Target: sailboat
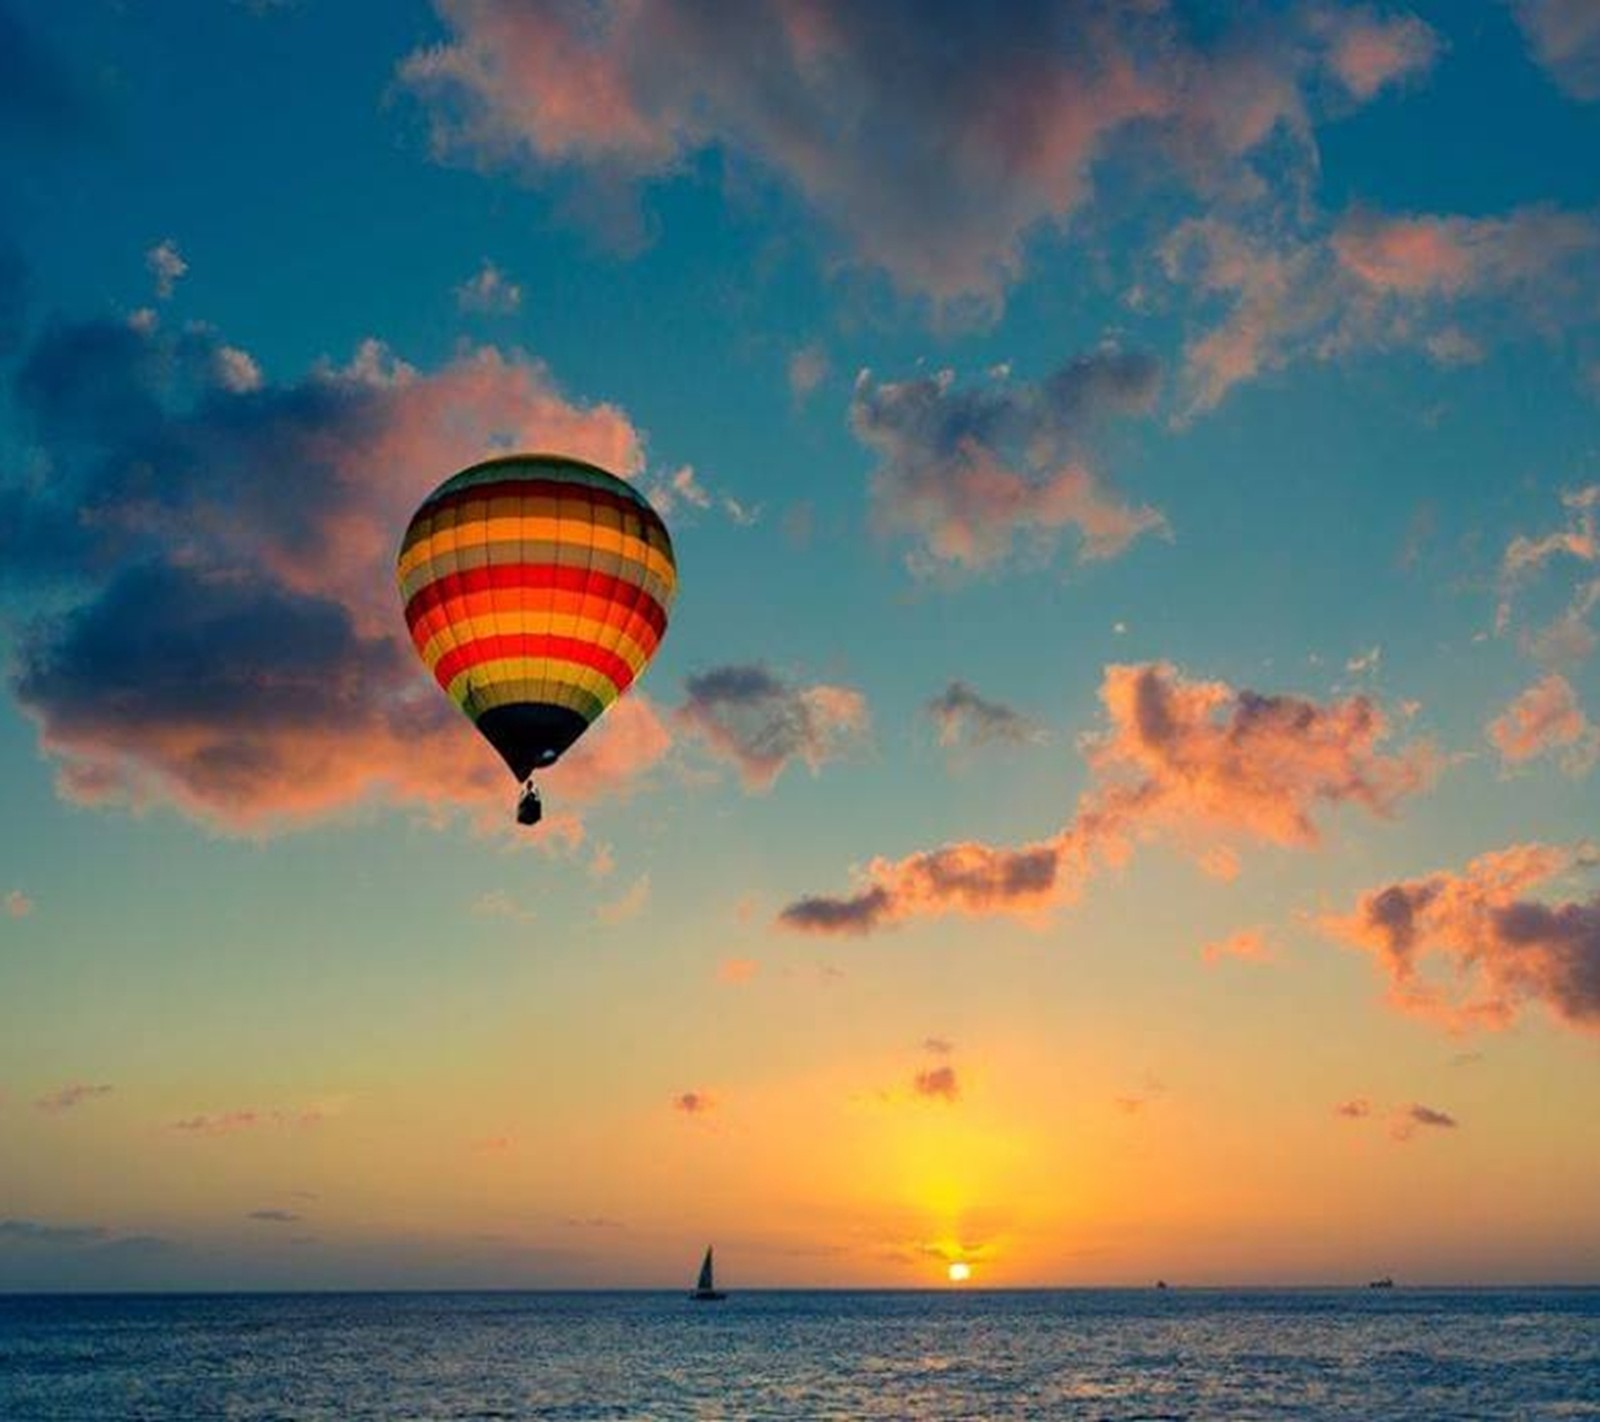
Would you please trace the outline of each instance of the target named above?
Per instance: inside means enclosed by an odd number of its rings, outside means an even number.
[[[696,1285],[688,1297],[693,1301],[721,1301],[726,1299],[726,1293],[716,1289],[714,1283],[712,1247],[708,1245],[699,1273]]]

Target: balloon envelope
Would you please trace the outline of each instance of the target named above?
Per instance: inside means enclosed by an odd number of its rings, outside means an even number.
[[[634,487],[594,465],[556,455],[513,455],[476,464],[445,481],[419,506],[402,540],[397,571],[407,624],[418,653],[436,679],[521,780],[557,759],[639,675],[660,644],[676,589],[676,568],[670,537],[659,515]]]

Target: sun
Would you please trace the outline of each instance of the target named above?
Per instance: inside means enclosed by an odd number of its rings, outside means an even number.
[[[962,1261],[954,1261],[948,1267],[948,1278],[951,1283],[960,1283],[968,1281],[971,1275],[970,1265]]]

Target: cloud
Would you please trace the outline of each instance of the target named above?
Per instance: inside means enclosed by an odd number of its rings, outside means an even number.
[[[522,923],[530,922],[537,918],[537,911],[521,904],[505,890],[491,890],[483,893],[472,904],[470,911],[474,917],[498,919]]]
[[[642,874],[620,896],[599,906],[595,913],[596,921],[607,926],[616,926],[636,919],[644,912],[649,900],[651,888],[650,875]]]
[[[924,1039],[921,1045],[924,1050],[931,1054],[942,1057],[950,1055],[954,1049],[953,1043],[943,1037],[930,1037]]]
[[[465,348],[437,372],[421,373],[370,341],[345,366],[321,365],[296,383],[245,387],[216,377],[221,341],[203,327],[177,333],[99,320],[45,329],[16,373],[15,402],[53,462],[50,480],[0,479],[0,551],[9,579],[51,610],[15,628],[11,688],[57,766],[60,792],[78,802],[141,809],[164,804],[225,833],[265,835],[378,801],[505,822],[510,784],[498,759],[429,680],[408,641],[393,594],[393,549],[412,508],[441,478],[471,459],[510,448],[559,447],[631,476],[643,467],[642,440],[619,409],[568,401],[536,360],[487,347]],[[665,752],[670,734],[646,701],[636,694],[622,700],[549,776],[547,789],[568,805],[624,790]]]
[[[1037,743],[1043,739],[1042,729],[1032,720],[1009,706],[984,698],[965,681],[951,681],[945,690],[926,704],[925,709],[934,723],[940,745],[947,747],[966,745],[978,747],[1000,744],[1016,745]]]
[[[328,1107],[313,1105],[308,1107],[262,1109],[248,1108],[201,1114],[177,1120],[170,1124],[170,1129],[180,1133],[199,1136],[221,1136],[267,1128],[304,1128],[318,1125],[331,1113]]]
[[[188,272],[188,264],[171,238],[166,238],[146,252],[146,266],[154,279],[156,295],[159,300],[168,300],[173,296],[176,285]]]
[[[1107,416],[1148,412],[1158,385],[1158,365],[1146,355],[1104,351],[1070,360],[1045,379],[1031,384],[997,376],[977,385],[959,386],[950,370],[902,382],[880,383],[867,371],[858,378],[851,406],[852,429],[879,459],[870,484],[873,523],[883,535],[912,541],[907,563],[917,573],[972,572],[996,567],[1012,556],[1019,542],[1034,558],[1050,555],[1062,529],[1075,530],[1082,559],[1113,558],[1142,534],[1166,531],[1165,519],[1153,508],[1127,504],[1102,486],[1085,457],[1088,436]]]
[[[627,221],[636,238],[638,188],[693,170],[700,155],[715,152],[736,169],[766,175],[858,263],[885,273],[900,291],[993,312],[1024,269],[1028,242],[1080,219],[1100,191],[1171,185],[1201,200],[1299,182],[1316,166],[1307,93],[1326,70],[1339,78],[1345,108],[1426,67],[1434,52],[1431,32],[1415,18],[1307,7],[1273,21],[1195,24],[1178,6],[1108,5],[1092,0],[1026,0],[993,12],[946,6],[934,21],[913,1],[769,0],[729,9],[695,0],[499,3],[490,0],[434,0],[449,36],[404,61],[399,78],[428,107],[435,156],[581,189],[578,203]]]
[[[960,1089],[955,1068],[947,1063],[939,1066],[918,1070],[913,1077],[912,1089],[919,1098],[940,1100],[952,1105],[959,1099]]]
[[[1416,16],[1403,13],[1382,18],[1365,9],[1327,10],[1315,12],[1314,25],[1328,43],[1328,63],[1335,76],[1355,100],[1366,103],[1383,89],[1430,70],[1440,48],[1437,34]]]
[[[1199,854],[1213,850],[1218,837],[1303,848],[1320,844],[1318,812],[1350,805],[1383,817],[1431,781],[1436,756],[1424,742],[1386,750],[1389,726],[1380,709],[1364,695],[1319,704],[1305,698],[1234,689],[1224,683],[1189,680],[1167,663],[1108,666],[1100,690],[1107,725],[1082,743],[1092,779],[1069,822],[1049,838],[1012,848],[965,841],[897,860],[875,859],[859,874],[859,888],[846,896],[808,896],[788,905],[779,916],[784,927],[825,934],[864,934],[918,917],[1011,915],[1035,922],[1076,897],[1097,866],[1124,862],[1137,842],[1169,837]]]
[[[845,753],[867,730],[869,718],[865,697],[853,688],[821,683],[808,686],[791,685],[761,664],[733,664],[690,676],[685,682],[686,700],[675,712],[676,720],[714,756],[733,765],[749,790],[769,790],[791,761],[801,761],[815,774],[825,764]]]
[[[237,347],[222,345],[215,352],[214,368],[216,381],[223,389],[235,394],[246,394],[261,388],[264,380],[259,365],[249,353]]]
[[[1535,59],[1569,96],[1580,101],[1600,101],[1600,11],[1588,0],[1511,0],[1512,8]]]
[[[17,919],[29,916],[35,911],[36,903],[29,895],[19,889],[12,889],[5,895],[4,906],[6,916]]]
[[[732,957],[723,960],[717,965],[716,976],[718,981],[730,985],[743,985],[749,983],[757,974],[760,966],[756,960],[746,958]]]
[[[491,261],[485,259],[477,272],[454,289],[458,308],[464,312],[493,316],[511,315],[521,308],[523,289]]]
[[[1569,681],[1558,673],[1551,673],[1527,688],[1485,729],[1489,740],[1499,751],[1504,765],[1511,766],[1554,752],[1564,752],[1562,763],[1569,774],[1582,775],[1592,768],[1600,754],[1600,728],[1588,720]]]
[[[1372,1111],[1371,1101],[1364,1097],[1358,1097],[1345,1100],[1334,1107],[1334,1115],[1344,1119],[1364,1119],[1370,1116]]]
[[[1583,660],[1593,652],[1597,641],[1591,618],[1600,603],[1600,483],[1562,493],[1561,500],[1566,516],[1565,526],[1540,536],[1518,534],[1511,539],[1503,554],[1500,573],[1501,593],[1496,612],[1496,629],[1502,633],[1510,630],[1529,584],[1546,576],[1546,566],[1557,565],[1566,576],[1562,588],[1563,607],[1551,620],[1526,630],[1521,637],[1523,648],[1542,661],[1571,662]]]
[[[1498,1030],[1511,1026],[1527,1003],[1539,1002],[1557,1021],[1577,1030],[1600,1032],[1600,895],[1549,902],[1529,896],[1531,891],[1598,862],[1593,850],[1529,843],[1481,855],[1460,872],[1442,871],[1367,891],[1348,914],[1323,916],[1321,926],[1330,935],[1370,954],[1389,979],[1389,999],[1395,1006],[1456,1031],[1474,1028]]]
[[[1413,1103],[1408,1106],[1397,1108],[1391,1119],[1390,1134],[1395,1140],[1410,1140],[1419,1129],[1457,1129],[1459,1124],[1455,1118],[1446,1112],[1418,1103]]]
[[[59,1114],[71,1110],[88,1101],[106,1096],[112,1093],[114,1089],[110,1084],[98,1084],[94,1085],[76,1083],[63,1086],[41,1097],[34,1102],[36,1109],[53,1114]]]
[[[791,395],[796,402],[802,402],[814,392],[827,376],[829,369],[829,364],[826,354],[818,344],[812,344],[792,352],[787,367],[787,377]]]
[[[285,1224],[298,1222],[302,1219],[301,1215],[295,1212],[281,1209],[262,1209],[249,1212],[247,1218],[254,1221],[273,1224]]]
[[[673,1109],[690,1117],[706,1115],[714,1110],[716,1106],[715,1098],[703,1091],[691,1090],[682,1093],[673,1099]]]
[[[1182,376],[1185,419],[1215,408],[1236,385],[1301,359],[1332,360],[1366,349],[1416,348],[1449,366],[1477,358],[1482,343],[1460,325],[1463,312],[1489,328],[1551,335],[1593,319],[1588,304],[1573,298],[1592,284],[1600,245],[1600,224],[1593,214],[1532,205],[1490,218],[1445,214],[1384,214],[1356,209],[1326,225],[1321,216],[1264,222],[1220,212],[1181,221],[1158,249],[1167,278],[1186,286],[1205,304],[1223,304],[1224,316],[1186,341]]]
[[[1230,960],[1261,964],[1274,961],[1276,954],[1267,931],[1259,927],[1238,931],[1222,939],[1208,943],[1201,948],[1201,961],[1211,966]]]
[[[36,1245],[73,1248],[104,1243],[110,1238],[110,1232],[102,1226],[58,1226],[20,1219],[2,1219],[0,1223],[0,1243]]]

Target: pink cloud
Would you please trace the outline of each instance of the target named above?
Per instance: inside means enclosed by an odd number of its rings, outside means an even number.
[[[1207,943],[1201,950],[1201,960],[1209,966],[1230,960],[1261,964],[1275,961],[1276,953],[1265,929],[1253,928],[1238,931],[1223,939]]]
[[[1322,926],[1330,935],[1370,954],[1389,979],[1389,1000],[1400,1008],[1456,1030],[1508,1028],[1528,1003],[1539,1002],[1556,1020],[1575,1029],[1600,1032],[1600,896],[1551,902],[1530,897],[1531,891],[1596,862],[1593,850],[1525,843],[1480,856],[1459,873],[1443,871],[1368,891],[1348,914],[1324,916]]]
[[[1388,722],[1364,695],[1326,703],[1235,689],[1223,683],[1188,680],[1167,663],[1108,666],[1100,692],[1108,724],[1082,743],[1093,780],[1071,820],[1052,837],[1015,848],[966,841],[898,860],[875,859],[859,874],[859,887],[847,896],[808,896],[785,907],[779,921],[792,929],[827,934],[866,933],[911,919],[955,913],[977,917],[1005,914],[1040,923],[1051,910],[1074,900],[1097,865],[1122,863],[1138,842],[1165,837],[1208,854],[1219,836],[1280,846],[1311,847],[1319,844],[1318,811],[1352,805],[1381,817],[1431,782],[1437,757],[1424,742],[1387,751]]]
[[[1596,608],[1600,606],[1600,527],[1596,527],[1600,506],[1600,483],[1565,492],[1560,497],[1566,516],[1565,526],[1538,537],[1519,533],[1507,544],[1501,563],[1501,595],[1496,614],[1496,630],[1503,633],[1512,627],[1525,586],[1541,576],[1550,578],[1547,568],[1557,568],[1565,584],[1565,607],[1553,620],[1520,634],[1525,649],[1544,662],[1576,662],[1592,654],[1597,641],[1592,621]]]
[[[724,959],[718,966],[716,972],[717,980],[728,985],[743,985],[752,981],[757,974],[760,965],[756,960],[736,957]]]
[[[1325,232],[1309,219],[1264,231],[1224,211],[1180,222],[1158,252],[1167,278],[1224,305],[1224,314],[1186,341],[1182,382],[1186,398],[1182,419],[1213,409],[1237,385],[1301,359],[1331,360],[1362,350],[1407,347],[1423,350],[1443,365],[1463,364],[1482,358],[1483,340],[1461,326],[1462,311],[1490,330],[1533,331],[1550,338],[1593,317],[1578,295],[1589,287],[1600,250],[1600,224],[1592,214],[1533,205],[1495,217],[1349,212]]]
[[[1323,58],[1357,103],[1429,64],[1435,47],[1430,30],[1412,17],[1319,10],[1338,22],[1227,26],[1204,44],[1164,5],[1106,6],[1063,0],[987,13],[946,9],[932,25],[913,6],[853,5],[843,0],[777,0],[714,12],[682,0],[505,6],[488,0],[435,0],[450,35],[406,60],[400,78],[427,106],[438,156],[542,177],[574,171],[589,184],[588,202],[613,212],[638,184],[688,169],[699,153],[715,150],[775,179],[861,262],[885,272],[904,291],[993,310],[1021,271],[1031,236],[1064,225],[1093,200],[1098,167],[1115,162],[1143,181],[1174,180],[1204,199],[1292,181],[1315,164],[1305,88]],[[1257,152],[1273,151],[1275,165],[1256,164]]]
[[[1600,753],[1600,728],[1588,720],[1569,681],[1558,673],[1551,673],[1524,690],[1487,728],[1487,736],[1499,751],[1505,765],[1515,765],[1552,752],[1565,752],[1563,763],[1570,773],[1581,774],[1591,769]]]
[[[1355,1097],[1339,1103],[1334,1109],[1334,1115],[1344,1119],[1364,1119],[1370,1116],[1372,1111],[1371,1101],[1364,1097]]]
[[[1532,206],[1498,219],[1435,216],[1389,217],[1359,213],[1346,218],[1335,231],[1330,242],[1338,262],[1369,288],[1409,296],[1455,296],[1474,289],[1506,290],[1526,285],[1560,268],[1574,256],[1593,251],[1600,242],[1600,229],[1591,216]]]
[[[1328,63],[1339,80],[1357,101],[1367,102],[1386,87],[1430,69],[1439,51],[1439,38],[1428,25],[1410,13],[1381,18],[1363,9],[1341,11],[1329,10],[1318,16],[1329,46]]]
[[[946,1064],[920,1070],[915,1073],[912,1084],[914,1093],[921,1098],[942,1100],[948,1104],[954,1104],[960,1097],[960,1087],[954,1067]]]
[[[4,907],[7,917],[18,919],[31,915],[35,911],[36,903],[30,896],[19,889],[12,889],[5,896]]]

